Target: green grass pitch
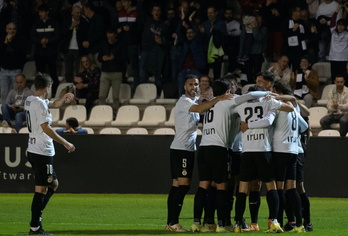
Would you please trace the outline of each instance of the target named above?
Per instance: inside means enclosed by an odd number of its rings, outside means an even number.
[[[93,235],[166,235],[170,234],[191,235],[215,235],[217,234],[187,233],[178,233],[168,232],[164,230],[166,219],[166,195],[128,194],[58,194],[53,196],[44,213],[43,218],[43,223],[45,230],[56,235],[84,235],[88,236]],[[348,236],[348,199],[318,198],[310,198],[312,213],[312,220],[314,227],[314,231],[305,234],[318,236],[337,235]],[[33,194],[0,194],[0,235],[27,235],[29,230],[30,210],[31,202]],[[180,223],[186,228],[189,228],[192,223],[193,207],[193,195],[188,195],[185,200],[180,219]],[[243,234],[254,235],[265,235],[262,229],[266,228],[267,206],[265,198],[263,196],[260,212],[260,217],[259,224],[261,228],[261,232],[248,232]],[[250,222],[248,208],[245,215],[247,222]]]

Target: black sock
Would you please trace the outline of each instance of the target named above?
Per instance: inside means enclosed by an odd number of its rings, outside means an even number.
[[[173,186],[172,185],[168,195],[167,202],[167,224],[169,225],[171,221],[173,208],[173,200],[175,195],[178,190],[178,187]]]
[[[302,208],[302,213],[304,220],[304,224],[308,224],[311,223],[310,216],[310,202],[308,196],[307,197],[306,193],[304,193],[300,195]]]
[[[278,195],[277,190],[269,190],[268,192],[267,190],[267,195],[266,197],[268,205],[269,211],[269,219],[277,219],[278,212],[279,208],[279,199]]]
[[[202,223],[213,224],[214,224],[215,212],[216,206],[215,201],[216,203],[216,194],[217,190],[216,187],[213,187],[211,186],[208,191],[207,204],[204,205],[204,222]]]
[[[285,193],[286,202],[285,206],[285,210],[288,221],[289,222],[295,222],[295,216],[291,206],[290,201],[289,195],[286,191]]]
[[[231,221],[231,215],[233,208],[233,204],[234,200],[233,195],[234,195],[234,191],[230,191],[235,189],[233,187],[232,189],[228,189],[227,192],[227,200],[226,215],[225,222],[226,226],[228,226],[232,224]]]
[[[296,218],[296,226],[298,226],[298,227],[302,225],[302,215],[301,200],[299,195],[296,189],[294,188],[292,189],[287,190],[288,195],[289,193],[289,198],[291,206]]]
[[[35,192],[32,202],[31,209],[31,219],[30,226],[33,227],[37,227],[41,225],[40,221],[43,207],[44,205],[45,194]]]
[[[258,223],[258,216],[260,204],[261,199],[260,196],[260,192],[258,191],[250,191],[249,196],[249,207],[251,219],[251,223]]]
[[[246,206],[246,199],[247,195],[244,193],[238,193],[236,197],[235,214],[235,221],[240,224],[242,222],[244,213]]]
[[[283,189],[278,189],[277,191],[279,199],[279,208],[277,217],[278,223],[281,225],[279,226],[283,226],[283,214],[286,202],[285,194],[285,190]]]
[[[216,205],[217,211],[218,225],[224,227],[225,225],[225,220],[227,212],[227,200],[228,202],[227,191],[225,190],[217,190],[216,195]]]
[[[197,190],[197,191],[194,198],[194,222],[200,222],[202,216],[204,205],[206,204],[208,192],[206,189],[199,187]]]
[[[190,186],[186,185],[180,185],[177,192],[176,193],[173,200],[173,209],[171,221],[171,225],[173,225],[179,223],[179,217],[182,207],[185,195],[186,195],[190,188]]]
[[[53,189],[48,187],[47,193],[46,193],[43,206],[42,210],[44,210],[50,199],[55,192]]]

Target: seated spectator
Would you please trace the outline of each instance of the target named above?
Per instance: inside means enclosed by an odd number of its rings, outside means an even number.
[[[10,91],[8,95],[5,103],[1,107],[3,118],[2,126],[7,127],[11,126],[11,120],[15,119],[15,129],[17,133],[22,127],[23,122],[26,121],[26,114],[24,108],[24,102],[28,96],[33,95],[33,91],[30,90],[26,85],[26,80],[24,74],[19,74],[15,76],[15,80],[17,88]]]
[[[90,58],[89,56],[85,55],[80,58],[80,65],[79,72],[74,79],[74,83],[76,87],[76,95],[77,99],[86,98],[86,102],[85,106],[88,114],[92,108],[94,100],[98,99],[101,70],[97,66]]]
[[[339,123],[340,127],[339,131],[341,137],[345,137],[348,131],[348,88],[344,86],[345,80],[342,75],[337,75],[334,82],[336,86],[329,92],[328,96],[328,100],[327,107],[330,114],[321,118],[320,122],[322,129],[331,129],[331,124],[335,123]]]
[[[318,99],[319,97],[318,88],[319,90],[319,78],[318,74],[315,70],[310,68],[311,65],[308,59],[308,57],[304,56],[301,59],[300,64],[300,68],[302,68],[298,71],[295,71],[294,76],[292,76],[290,80],[290,84],[296,98],[299,99],[303,99],[305,103],[305,104],[309,109],[312,105],[314,99]]]
[[[206,75],[201,75],[199,78],[199,92],[198,96],[199,96],[198,104],[205,103],[203,102],[210,101],[213,97],[213,91],[211,86],[211,79]]]
[[[290,78],[292,73],[291,69],[289,67],[289,58],[285,55],[284,55],[279,58],[278,62],[274,63],[274,65],[269,68],[268,71],[273,73],[275,76],[275,80],[280,80],[287,84],[290,82]]]
[[[76,118],[72,117],[68,118],[67,117],[66,124],[66,128],[57,129],[56,132],[56,133],[61,134],[67,133],[74,134],[88,134],[87,130],[80,127],[78,122]]]

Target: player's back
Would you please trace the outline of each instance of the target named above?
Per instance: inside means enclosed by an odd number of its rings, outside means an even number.
[[[230,140],[229,136],[230,132],[229,131],[231,127],[232,111],[235,104],[234,100],[229,100],[221,101],[217,103],[210,109],[205,112],[203,122],[202,140],[201,141],[200,146],[213,146],[228,147],[228,143]]]
[[[298,145],[297,141],[298,137],[298,115],[299,115],[296,111],[290,112],[279,111],[276,118],[275,123],[272,146],[274,152],[289,153],[298,154]]]
[[[242,121],[249,123],[259,120],[263,118],[270,112],[274,112],[281,107],[282,103],[276,100],[272,99],[262,99],[260,100],[255,100],[249,101],[240,105],[235,108],[235,110],[239,115]],[[271,147],[270,126],[265,128],[261,128],[249,129],[243,132],[242,136],[243,148],[243,152],[260,152],[271,151]]]

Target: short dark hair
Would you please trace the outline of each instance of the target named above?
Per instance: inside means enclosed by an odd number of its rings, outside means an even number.
[[[40,12],[38,11],[43,11],[48,12],[49,10],[49,6],[46,4],[42,4],[38,6],[37,11]]]
[[[256,77],[261,76],[262,76],[264,80],[271,82],[273,84],[275,80],[275,77],[273,73],[268,71],[261,71],[263,72],[259,72],[256,76]]]
[[[196,75],[192,74],[188,74],[185,78],[185,84],[187,80],[190,79],[198,79],[198,77]]]
[[[278,80],[276,80],[273,85],[273,89],[278,93],[279,93],[287,95],[292,95],[293,93],[291,89],[290,85]]]
[[[38,73],[35,77],[34,81],[34,85],[36,90],[40,90],[52,85],[52,81],[51,77],[47,74],[42,73]]]
[[[77,127],[78,129],[79,125],[78,120],[74,117],[70,117],[66,119],[66,121],[72,128],[76,130]]]
[[[212,84],[213,94],[214,96],[218,96],[222,95],[226,93],[226,91],[230,89],[230,84],[229,80],[222,78],[223,79],[218,79],[213,82]]]
[[[85,8],[86,8],[94,12],[95,12],[95,7],[92,2],[87,2],[84,7]]]
[[[257,85],[253,85],[255,86],[252,86],[248,88],[248,92],[257,91],[265,91],[267,90],[263,87]]]

